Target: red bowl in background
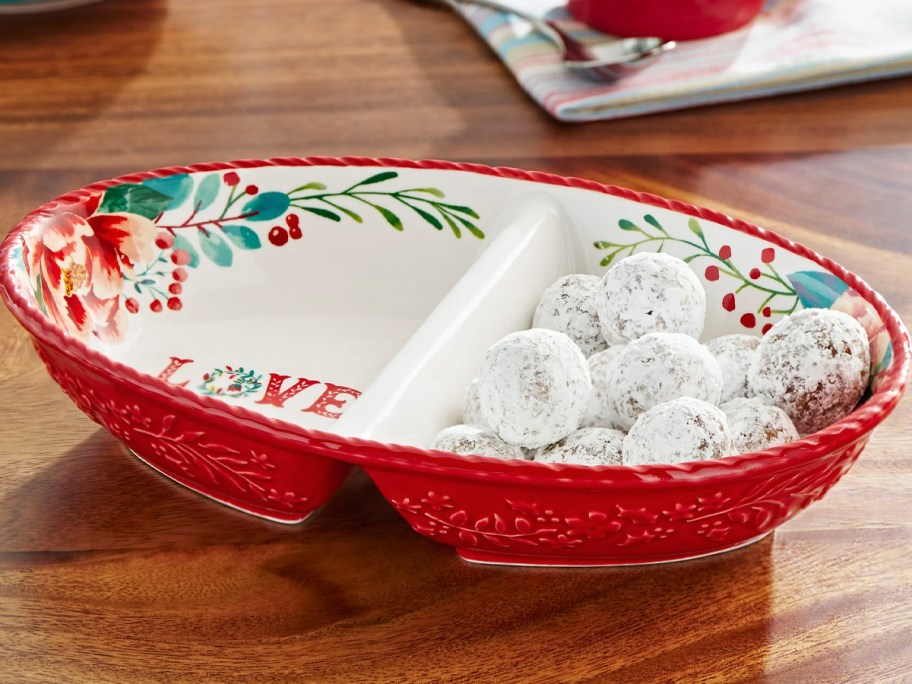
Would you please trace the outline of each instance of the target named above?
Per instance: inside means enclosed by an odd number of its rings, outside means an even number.
[[[626,37],[653,36],[669,40],[689,40],[709,37],[739,29],[754,19],[762,8],[765,0],[569,0],[568,9],[576,19],[605,33]]]

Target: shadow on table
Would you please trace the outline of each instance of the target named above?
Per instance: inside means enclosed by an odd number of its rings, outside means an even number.
[[[652,681],[692,675],[740,681],[763,672],[769,636],[773,539],[711,558],[663,565],[622,568],[553,569],[480,566],[461,562],[450,547],[416,536],[358,469],[339,493],[305,525],[286,526],[255,519],[214,503],[175,484],[140,463],[106,432],[99,430],[13,489],[0,503],[0,571],[37,572],[30,581],[35,613],[50,612],[58,599],[96,606],[96,612],[70,614],[54,629],[77,642],[102,623],[117,632],[139,604],[145,617],[132,624],[133,636],[163,644],[159,664],[165,667],[189,643],[218,650],[220,658],[266,663],[279,658],[302,671],[321,671],[351,682],[368,667],[378,680],[401,681],[476,673],[480,681],[560,680],[560,672],[590,673],[592,680]]]
[[[126,447],[102,429],[61,455],[48,454],[48,465],[0,498],[0,552],[85,551],[102,550],[109,551],[242,544],[261,544],[292,539],[317,548],[315,553],[324,555],[331,545],[349,557],[364,551],[363,538],[381,539],[388,532],[421,542],[360,470],[350,478],[333,498],[304,523],[289,525],[263,520],[229,508],[179,485],[135,458]]]
[[[0,551],[39,552],[147,549],[182,546],[263,541],[300,528],[268,524],[218,505],[172,482],[141,463],[120,443],[103,430],[98,430],[91,437],[59,456],[48,455],[49,464],[0,501]]]

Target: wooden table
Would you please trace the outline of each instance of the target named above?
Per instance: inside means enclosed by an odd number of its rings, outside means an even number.
[[[116,440],[85,418],[55,387],[13,319],[3,309],[0,328],[0,681],[250,681],[389,682],[738,680],[887,682],[912,678],[912,400],[907,399],[875,435],[862,459],[825,499],[757,545],[711,559],[654,567],[568,571],[482,567],[461,563],[450,549],[414,534],[363,476],[355,476],[310,524],[288,528],[242,516],[181,489],[134,461]],[[911,322],[912,312],[912,78],[600,124],[559,125],[536,108],[472,32],[452,15],[397,0],[113,0],[60,14],[0,20],[0,225],[10,227],[28,210],[63,191],[129,171],[213,159],[299,155],[359,155],[468,160],[586,177],[680,198],[743,216],[822,251],[868,279]]]

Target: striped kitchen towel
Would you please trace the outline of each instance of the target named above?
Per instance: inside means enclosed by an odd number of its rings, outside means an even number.
[[[525,91],[550,114],[563,121],[586,121],[618,118],[727,101],[740,100],[912,73],[912,0],[770,0],[759,17],[751,25],[731,33],[706,39],[679,42],[676,48],[651,61],[648,66],[609,83],[593,81],[562,68],[557,49],[521,19],[468,4],[462,7],[465,16],[509,68]],[[553,0],[513,0],[517,6],[548,17],[587,41],[600,35],[573,21],[564,9],[547,10],[555,4]]]

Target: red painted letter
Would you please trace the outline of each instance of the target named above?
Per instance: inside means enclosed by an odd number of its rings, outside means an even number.
[[[185,387],[189,381],[185,381],[181,383],[170,383],[170,379],[174,374],[178,370],[184,365],[188,363],[192,363],[193,359],[182,359],[178,357],[170,357],[169,365],[157,376],[159,379],[179,387]]]
[[[342,412],[340,411],[331,411],[327,410],[330,406],[341,410],[352,399],[356,398],[362,394],[358,391],[347,387],[335,385],[331,383],[325,383],[327,388],[314,404],[302,411],[315,413],[329,418],[338,419]],[[339,399],[339,395],[347,395],[351,398]]]
[[[301,378],[292,386],[283,391],[282,385],[290,376],[271,373],[267,388],[263,397],[255,403],[262,404],[269,404],[282,408],[285,402],[304,390],[318,383],[318,381]]]

